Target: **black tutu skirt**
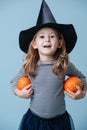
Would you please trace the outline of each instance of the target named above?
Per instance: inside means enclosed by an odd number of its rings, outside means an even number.
[[[48,119],[44,118],[42,118],[32,113],[30,109],[29,109],[23,117],[18,130],[72,130],[70,121],[68,112],[66,111],[63,115],[56,117]]]

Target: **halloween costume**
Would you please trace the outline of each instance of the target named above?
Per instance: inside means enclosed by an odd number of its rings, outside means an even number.
[[[35,78],[31,78],[32,86],[34,90],[34,94],[31,98],[30,107],[26,113],[23,117],[23,118],[20,125],[19,130],[74,130],[73,122],[71,126],[72,119],[66,110],[65,102],[64,97],[63,82],[64,84],[65,75],[72,76],[70,75],[75,75],[80,77],[83,81],[84,85],[86,84],[87,85],[85,78],[85,76],[76,69],[72,63],[70,63],[68,68],[66,72],[60,80],[52,71],[51,71],[54,64],[54,61],[50,62],[38,62],[37,66],[36,71],[37,74]],[[77,37],[75,30],[72,24],[67,25],[63,24],[56,23],[56,21],[53,15],[45,1],[43,0],[42,3],[36,26],[33,27],[29,29],[21,31],[19,37],[19,45],[21,50],[26,53],[28,52],[28,48],[31,41],[32,41],[33,37],[41,28],[48,27],[54,28],[59,31],[63,35],[66,45],[66,49],[67,53],[70,53],[73,49],[76,43]],[[26,75],[23,70],[22,68],[20,71],[14,78],[11,82],[11,84],[13,87],[13,89],[18,85],[16,84],[18,79],[19,78]],[[42,83],[46,83],[45,85]]]
[[[63,85],[65,77],[65,75],[69,76],[73,76],[74,75],[79,77],[83,82],[86,87],[87,85],[87,81],[86,83],[85,77],[81,72],[77,70],[75,66],[71,63],[69,63],[68,70],[67,68],[66,72],[61,79],[56,76],[56,75],[52,73],[52,66],[53,66],[55,62],[53,61],[49,62],[38,62],[38,66],[36,72],[37,72],[37,76],[34,78],[30,78],[34,90],[34,94],[31,98],[30,104],[30,108],[29,109],[23,117],[22,121],[20,125],[19,130],[39,130],[39,129],[42,130],[43,126],[44,128],[44,130],[51,130],[52,127],[52,130],[62,130],[63,128],[66,130],[74,130],[74,129],[70,127],[73,127],[73,123],[71,126],[70,124],[71,122],[69,118],[70,118],[70,115],[67,113],[66,108],[64,97]],[[21,69],[17,75],[14,78],[11,83],[13,89],[17,86],[17,82],[19,78],[26,75],[23,69]],[[44,84],[45,81],[45,86]],[[55,129],[54,127],[55,125]],[[50,124],[52,125],[49,125]]]

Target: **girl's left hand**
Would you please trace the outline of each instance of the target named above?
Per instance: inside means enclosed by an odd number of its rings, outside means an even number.
[[[71,98],[74,99],[79,99],[83,98],[86,94],[86,89],[87,91],[86,87],[83,87],[83,90],[81,87],[77,86],[75,87],[78,89],[76,93],[73,92],[69,90],[65,91],[65,94]]]

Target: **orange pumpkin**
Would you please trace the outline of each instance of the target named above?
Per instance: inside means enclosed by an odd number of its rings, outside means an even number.
[[[82,87],[83,85],[81,79],[75,76],[71,77],[70,77],[65,80],[64,85],[64,90],[70,89],[69,90],[75,93],[76,91],[77,93],[77,90],[76,85]]]
[[[27,77],[22,77],[18,79],[17,85],[18,89],[22,90],[23,88],[30,84],[31,84],[31,82],[29,78]]]

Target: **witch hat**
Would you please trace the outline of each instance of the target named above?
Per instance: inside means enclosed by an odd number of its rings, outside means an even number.
[[[56,23],[56,21],[51,11],[45,1],[46,0],[43,0],[41,6],[37,21],[35,26],[32,27],[26,30],[21,31],[19,35],[19,44],[20,48],[23,52],[27,53],[29,45],[37,31],[44,27],[50,27],[54,28],[60,32],[61,32],[64,38],[66,45],[66,49],[67,53],[70,53],[73,49],[76,43],[77,37],[74,27],[72,24],[64,24]]]

